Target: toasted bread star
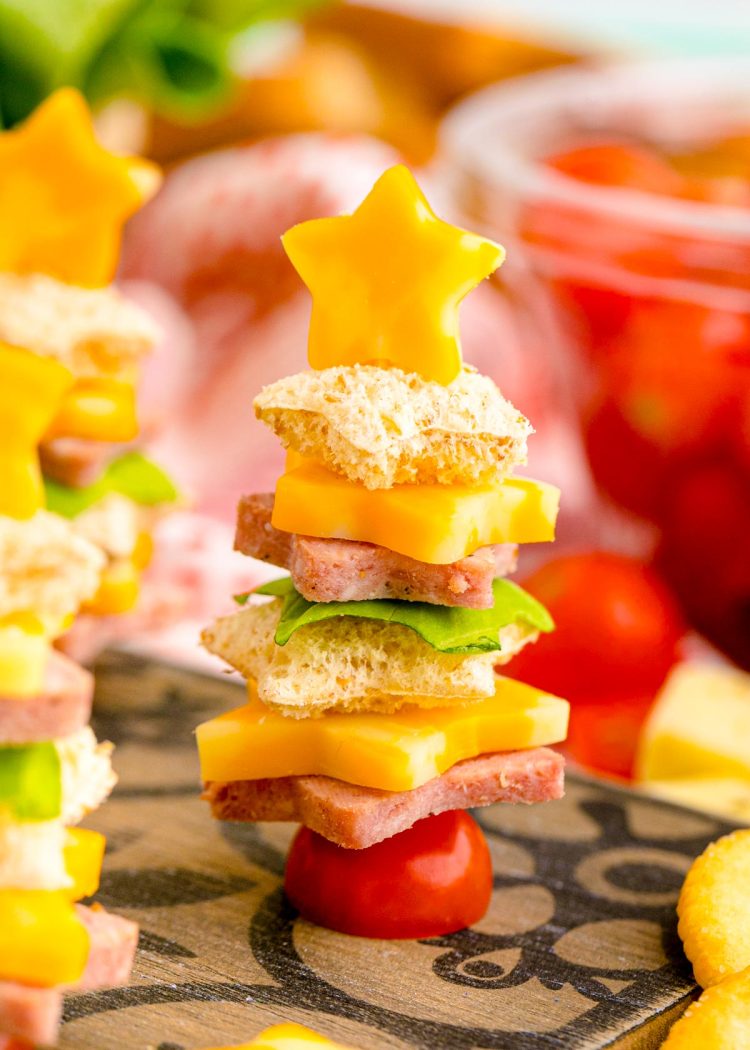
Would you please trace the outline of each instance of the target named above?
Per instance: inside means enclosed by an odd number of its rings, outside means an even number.
[[[157,167],[137,159],[117,156],[104,149],[96,140],[88,108],[82,96],[72,88],[62,88],[46,100],[19,128],[0,134],[0,270],[21,274],[44,273],[71,284],[93,287],[108,284],[114,276],[123,224],[157,188],[159,176]]]
[[[353,215],[307,221],[292,228],[281,238],[289,258],[312,293],[313,305],[308,348],[312,368],[384,362],[446,385],[458,376],[462,365],[457,308],[467,293],[503,263],[504,248],[478,235],[463,230],[435,217],[409,169],[399,164],[385,172]]]

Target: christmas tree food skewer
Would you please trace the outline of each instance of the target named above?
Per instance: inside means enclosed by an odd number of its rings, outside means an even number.
[[[98,600],[111,568],[108,545],[50,498],[50,481],[43,478],[39,454],[62,472],[84,451],[95,465],[108,459],[113,442],[130,441],[137,433],[134,389],[137,361],[156,336],[148,319],[112,286],[122,224],[156,186],[158,172],[143,161],[110,155],[97,144],[85,104],[76,92],[64,88],[46,101],[23,126],[0,135],[0,220],[4,229],[0,254],[0,1044],[27,1047],[56,1043],[64,990],[98,988],[127,982],[139,934],[135,923],[79,902],[97,892],[105,845],[104,836],[75,825],[104,801],[115,783],[109,743],[98,744],[88,724],[93,696],[93,676],[55,648],[80,610]],[[68,478],[57,499],[82,499],[81,478]],[[88,481],[105,488],[98,467]]]
[[[286,469],[273,495],[243,495],[238,512],[236,549],[289,570],[289,576],[238,598],[242,608],[206,629],[203,644],[248,678],[248,704],[197,727],[205,797],[217,819],[301,821],[284,878],[287,894],[304,917],[335,930],[372,937],[423,937],[447,933],[478,921],[489,905],[493,874],[483,834],[465,809],[497,802],[540,802],[562,796],[563,758],[549,747],[566,738],[568,703],[501,676],[494,670],[553,625],[545,609],[505,577],[514,568],[517,544],[553,539],[559,492],[551,486],[511,474],[525,459],[529,424],[490,381],[461,362],[457,307],[464,296],[503,261],[502,247],[437,219],[406,167],[386,171],[354,214],[302,223],[284,235],[284,247],[314,296],[309,343],[311,371],[277,381],[257,395],[254,410],[289,449]]]

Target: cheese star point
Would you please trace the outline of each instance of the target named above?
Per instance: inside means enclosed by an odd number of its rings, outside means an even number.
[[[96,288],[110,282],[114,275],[118,259],[122,226],[158,186],[158,168],[143,160],[118,156],[107,151],[97,142],[87,104],[77,90],[63,87],[44,101],[21,126],[0,134],[0,222],[4,230],[0,246],[0,270],[18,273],[44,273],[68,283]]]
[[[281,238],[288,256],[313,295],[308,358],[313,369],[375,361],[390,364],[446,385],[456,378],[462,367],[457,308],[467,293],[502,264],[505,250],[494,242],[445,222],[435,215],[409,169],[400,164],[384,172],[354,214],[314,220],[294,226]]]

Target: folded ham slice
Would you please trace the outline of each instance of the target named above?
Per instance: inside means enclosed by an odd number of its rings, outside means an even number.
[[[89,931],[91,942],[89,958],[85,971],[75,988],[89,990],[127,983],[132,965],[138,940],[138,926],[131,921],[108,913],[102,908],[77,905],[76,910]],[[62,987],[45,988],[33,987],[12,982],[0,982],[0,1050],[3,1050],[3,1036],[9,1041],[13,1039],[24,1040],[31,1044],[51,1045],[56,1042],[62,1011]]]
[[[45,676],[44,691],[39,695],[24,699],[0,696],[0,745],[29,743],[67,736],[81,729],[90,721],[94,682],[92,675],[62,653],[53,650],[48,660]]]
[[[277,530],[271,523],[274,501],[272,493],[242,496],[238,506],[235,549],[245,554],[289,570],[296,589],[309,601],[321,602],[366,600],[384,598],[418,601],[447,606],[481,609],[491,608],[493,603],[492,582],[495,577],[506,575],[515,568],[517,547],[511,544],[487,546],[453,564],[441,565],[427,564],[370,543],[295,535]]]
[[[354,785],[324,776],[292,776],[270,779],[205,783],[203,798],[211,804],[212,814],[216,819],[247,822],[266,821],[291,821],[300,822],[342,847],[354,849],[365,848],[405,830],[422,818],[449,810],[473,808],[497,803],[537,803],[562,797],[564,786],[564,758],[548,747],[529,750],[488,754],[459,762],[442,775],[411,791],[391,792]]]

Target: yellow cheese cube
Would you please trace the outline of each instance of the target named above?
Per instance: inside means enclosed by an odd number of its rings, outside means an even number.
[[[203,779],[227,781],[283,777],[290,775],[326,775],[353,784],[393,791],[403,791],[419,787],[462,760],[485,753],[537,747],[562,741],[566,737],[569,706],[567,702],[514,680],[497,677],[495,696],[468,705],[445,708],[407,707],[394,714],[366,713],[325,714],[318,718],[296,719],[269,710],[256,697],[253,684],[249,684],[250,703],[200,725],[196,731]]]
[[[100,616],[124,614],[132,610],[139,600],[141,571],[131,558],[126,558],[117,561],[108,566],[102,574],[97,592],[82,608],[85,612]]]
[[[138,430],[134,387],[132,383],[106,378],[83,378],[78,380],[73,388],[67,393],[53,422],[46,435],[47,440],[58,437],[75,437],[84,439],[117,442],[130,441],[137,436]]]
[[[750,778],[750,675],[718,665],[685,663],[673,670],[662,689],[643,727],[636,760],[636,777],[644,781],[693,777]]]
[[[105,836],[90,829],[78,828],[67,828],[64,849],[64,857],[65,869],[74,883],[64,891],[73,901],[91,896],[98,891],[106,842]]]
[[[67,891],[19,890],[0,890],[0,979],[44,987],[77,981],[83,973],[88,957],[90,944],[88,932],[76,913]]]
[[[695,777],[686,777],[669,780],[651,780],[643,782],[642,787],[647,793],[674,803],[701,810],[723,818],[733,823],[750,825],[750,778],[746,779],[722,777],[713,778]]]
[[[44,505],[44,492],[37,454],[37,446],[74,381],[72,373],[56,361],[42,357],[20,348],[0,343],[0,514],[21,519],[29,518]]]
[[[560,491],[551,485],[529,479],[512,477],[490,484],[473,487],[458,485],[403,485],[381,490],[369,490],[344,478],[309,460],[282,475],[277,482],[272,524],[283,531],[317,537],[367,541],[430,564],[447,564],[461,559],[483,546],[498,543],[527,543],[553,540]]]
[[[262,1032],[251,1042],[232,1047],[212,1048],[212,1050],[307,1050],[311,1047],[324,1048],[331,1050],[354,1050],[334,1042],[300,1025],[292,1023],[286,1023],[271,1027]]]
[[[39,619],[31,614],[19,613],[0,618],[0,696],[4,698],[16,698],[22,700],[38,695],[43,689],[45,672],[50,649],[49,639]]]
[[[138,533],[135,546],[131,556],[132,563],[136,569],[143,571],[148,567],[152,560],[154,552],[154,542],[150,533],[142,531]]]

